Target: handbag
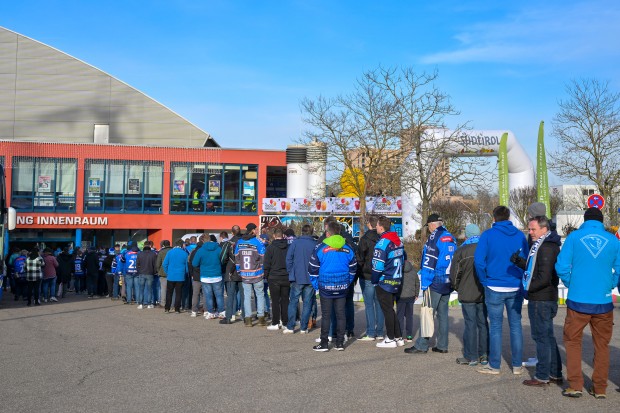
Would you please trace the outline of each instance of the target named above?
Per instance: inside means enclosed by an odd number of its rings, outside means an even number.
[[[433,336],[434,332],[434,319],[433,308],[431,302],[430,290],[427,288],[424,292],[420,316],[420,336],[425,338],[429,338]]]

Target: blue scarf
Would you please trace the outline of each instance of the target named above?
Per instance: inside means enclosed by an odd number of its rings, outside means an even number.
[[[543,235],[535,242],[533,244],[529,252],[527,260],[526,269],[523,275],[523,286],[526,293],[529,289],[529,287],[532,279],[532,275],[535,268],[536,260],[539,249],[542,244],[545,240],[551,233],[551,231],[549,231]]]

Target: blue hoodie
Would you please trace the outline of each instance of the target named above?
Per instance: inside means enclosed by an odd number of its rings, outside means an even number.
[[[617,286],[620,273],[620,242],[611,234],[607,232],[601,222],[593,220],[588,220],[582,224],[578,230],[571,232],[565,241],[556,261],[555,268],[559,277],[568,289],[567,307],[575,311],[588,314],[602,314],[613,310],[613,304],[611,290]]]
[[[302,235],[302,236],[294,240],[289,247],[286,256],[286,265],[289,276],[289,281],[294,282],[300,285],[306,285],[311,284],[308,269],[308,265],[313,252],[317,244],[316,240],[312,236]]]
[[[500,221],[494,223],[492,227],[481,234],[474,256],[474,262],[477,275],[482,285],[486,287],[501,287],[514,288],[521,287],[522,283],[523,271],[511,262],[510,258],[515,251],[520,251],[520,254],[524,259],[529,250],[525,235],[509,221]]]
[[[354,279],[357,269],[357,263],[353,248],[346,244],[345,239],[339,235],[334,235],[327,238],[316,247],[312,255],[308,266],[308,270],[313,288],[319,292],[321,297],[328,298],[342,298],[346,296],[347,289]]]
[[[185,281],[185,277],[188,272],[188,254],[182,247],[175,247],[167,253],[163,263],[163,268],[167,275],[167,280],[173,282],[181,282]]]
[[[200,267],[200,276],[201,280],[211,278],[221,278],[222,276],[220,259],[219,258],[221,251],[221,247],[215,242],[206,242],[201,248],[197,249],[192,261],[192,265],[195,267]]]

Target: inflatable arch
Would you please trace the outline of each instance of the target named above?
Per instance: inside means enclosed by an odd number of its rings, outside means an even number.
[[[531,186],[535,186],[535,179],[534,168],[531,160],[512,132],[504,130],[477,130],[457,132],[444,129],[430,129],[425,132],[430,138],[424,140],[429,143],[429,147],[435,146],[443,148],[445,157],[466,156],[470,157],[489,156],[497,156],[499,152],[500,139],[504,133],[508,133],[507,146],[507,151],[509,186],[510,190]],[[422,202],[418,192],[406,188],[412,184],[406,185],[403,181],[402,204],[403,238],[413,238],[417,230],[421,228],[422,218],[417,210],[418,205]]]

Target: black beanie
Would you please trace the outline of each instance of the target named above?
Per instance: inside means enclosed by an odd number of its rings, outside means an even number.
[[[601,222],[602,224],[603,220],[603,214],[598,208],[592,207],[586,210],[584,214],[584,222],[590,220],[596,220]]]

